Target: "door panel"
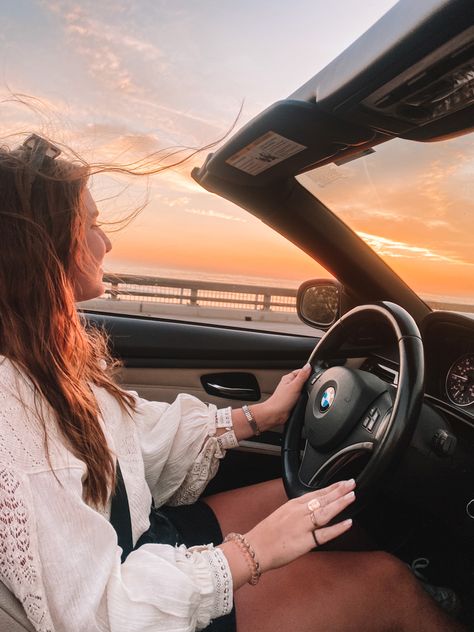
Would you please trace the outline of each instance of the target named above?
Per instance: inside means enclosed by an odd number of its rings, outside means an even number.
[[[115,353],[122,359],[126,367],[181,368],[245,368],[284,369],[291,370],[305,363],[316,343],[317,338],[268,332],[263,332],[213,325],[205,325],[140,317],[87,313],[87,322],[105,330],[109,336]]]
[[[179,393],[186,392],[219,407],[238,407],[247,402],[208,394],[202,386],[201,376],[211,373],[243,372],[255,376],[261,393],[260,402],[269,397],[283,375],[305,363],[317,342],[316,338],[242,329],[119,315],[86,313],[87,323],[104,329],[110,339],[114,354],[122,360],[123,366],[118,375],[119,382],[127,389],[137,391],[140,396],[152,400],[172,402]],[[240,443],[238,450],[232,450],[222,462],[218,475],[209,488],[210,493],[279,476],[280,467],[279,460],[282,427]]]
[[[211,372],[219,375],[220,367],[208,368],[176,368],[170,369],[127,367],[123,367],[120,372],[118,378],[123,387],[129,390],[135,390],[141,396],[145,398],[160,401],[172,402],[179,393],[188,393],[197,397],[203,401],[212,403],[221,408],[226,406],[239,407],[248,401],[245,399],[239,400],[226,398],[208,394],[204,389],[201,383],[201,376]],[[280,378],[288,371],[281,369],[253,369],[249,367],[237,369],[239,373],[245,372],[255,376],[261,391],[260,401],[264,401],[272,393]],[[226,374],[233,369],[225,369]]]

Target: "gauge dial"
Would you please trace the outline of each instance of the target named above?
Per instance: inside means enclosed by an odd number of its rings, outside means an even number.
[[[459,406],[468,406],[474,403],[474,354],[468,354],[455,361],[448,372],[446,380],[446,392],[450,401]]]

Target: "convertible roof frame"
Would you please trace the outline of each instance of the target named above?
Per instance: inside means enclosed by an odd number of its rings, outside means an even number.
[[[331,272],[358,301],[389,300],[404,306],[419,323],[431,310],[369,246],[296,180],[295,176],[310,169],[358,155],[378,144],[398,136],[417,141],[432,141],[472,131],[474,118],[474,24],[474,7],[471,0],[425,0],[417,4],[410,0],[401,0],[351,46],[287,99],[273,104],[236,133],[192,175],[204,188],[240,205],[304,250]]]

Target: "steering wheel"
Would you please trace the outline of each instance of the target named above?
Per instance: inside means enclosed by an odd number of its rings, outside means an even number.
[[[311,354],[310,361],[312,372],[285,427],[282,454],[282,473],[284,485],[289,499],[325,486],[344,477],[356,467],[356,500],[342,517],[353,516],[364,506],[390,469],[399,459],[410,440],[420,412],[423,397],[424,369],[423,346],[420,333],[414,319],[401,307],[389,301],[357,307],[348,312],[327,331]],[[355,342],[367,333],[368,322],[371,328],[386,329],[398,346],[399,360],[398,384],[394,387],[372,373],[342,365],[349,357],[357,355]]]

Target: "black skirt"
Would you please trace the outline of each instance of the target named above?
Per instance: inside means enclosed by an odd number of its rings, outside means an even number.
[[[162,506],[159,510],[153,509],[150,516],[150,529],[141,536],[135,547],[135,549],[146,543],[184,544],[189,547],[212,543],[216,546],[222,542],[223,536],[217,519],[211,508],[205,502],[198,501],[192,505],[174,507]],[[213,621],[205,628],[205,632],[236,632],[235,606],[230,613]]]

